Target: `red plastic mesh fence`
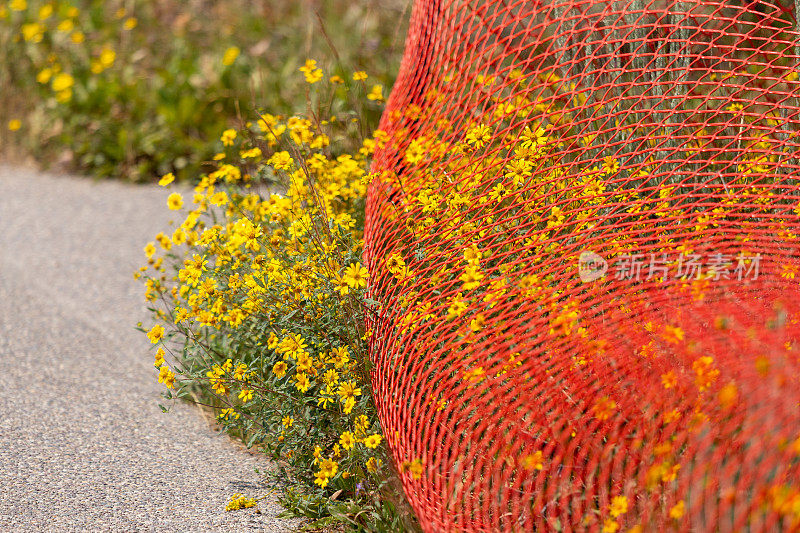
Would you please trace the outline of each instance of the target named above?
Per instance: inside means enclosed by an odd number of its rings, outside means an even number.
[[[372,324],[373,385],[385,434],[411,504],[427,531],[564,530],[794,530],[800,528],[800,293],[798,286],[800,84],[796,70],[800,46],[793,6],[755,1],[496,1],[418,0],[414,7],[403,66],[385,113],[367,209],[366,254],[379,311]]]

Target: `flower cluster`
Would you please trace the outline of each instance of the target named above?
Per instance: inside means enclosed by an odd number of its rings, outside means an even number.
[[[236,510],[254,507],[258,504],[255,498],[248,498],[238,493],[231,496],[231,501],[226,505],[225,510],[228,511],[234,511]]]
[[[339,501],[362,498],[376,491],[386,474],[383,441],[371,393],[370,368],[366,343],[372,333],[364,328],[370,308],[365,299],[371,276],[360,259],[363,246],[363,200],[370,177],[367,164],[378,141],[364,138],[357,153],[335,153],[332,149],[343,135],[351,135],[349,121],[333,116],[317,125],[307,116],[282,117],[263,112],[242,131],[223,131],[216,169],[202,176],[189,199],[187,192],[170,192],[166,207],[181,212],[185,218],[144,246],[148,262],[137,274],[145,283],[145,298],[152,303],[156,322],[146,335],[158,348],[156,364],[169,397],[183,397],[192,391],[217,409],[218,424],[262,446],[312,498],[340,491]],[[321,70],[311,60],[300,70],[317,91],[336,84],[317,84]],[[173,177],[167,174],[159,183],[172,188]]]

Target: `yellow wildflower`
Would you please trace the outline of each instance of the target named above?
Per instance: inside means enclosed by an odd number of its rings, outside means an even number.
[[[737,402],[738,398],[738,388],[734,382],[729,382],[721,388],[718,394],[719,401],[721,405],[724,409],[729,409]]]
[[[373,448],[371,449],[377,448],[380,444],[382,438],[379,434],[374,434],[369,436],[364,439],[364,445],[368,448]]]
[[[67,90],[74,86],[74,78],[70,74],[66,73],[59,73],[53,78],[52,83],[52,89],[56,92],[62,92]]]
[[[471,128],[467,131],[465,139],[467,143],[477,149],[480,149],[488,143],[491,137],[491,130],[487,125],[480,124]]]
[[[720,371],[713,367],[713,358],[709,356],[705,356],[699,358],[693,362],[692,367],[695,372],[695,384],[701,392],[709,388],[719,375]]]
[[[231,146],[234,144],[234,140],[237,138],[237,134],[236,130],[232,129],[227,129],[222,133],[221,140],[224,146]]]
[[[280,361],[275,363],[272,369],[273,374],[279,379],[284,377],[287,371],[287,365],[284,361]]]
[[[362,393],[361,389],[357,387],[355,381],[348,381],[340,384],[337,392],[340,397],[342,402],[346,401],[348,399],[354,398],[361,395]]]
[[[53,71],[51,68],[44,68],[37,74],[36,79],[38,83],[43,84],[47,84],[52,79]]]
[[[150,340],[152,344],[155,344],[162,340],[164,335],[165,331],[164,327],[158,324],[153,326],[147,334],[148,339]]]
[[[221,410],[218,416],[218,419],[223,419],[228,420],[232,418],[237,420],[241,415],[232,408],[227,408]]]
[[[240,152],[240,156],[245,159],[250,158],[254,159],[258,158],[262,156],[262,152],[260,148],[255,147],[248,150],[244,150]]]
[[[423,464],[420,458],[416,458],[408,463],[403,464],[411,475],[413,479],[420,479],[422,475],[423,471]]]
[[[232,511],[239,510],[245,508],[249,508],[253,507],[257,505],[257,501],[252,498],[247,498],[242,495],[237,493],[232,496],[230,502],[226,505],[225,510],[228,511]]]
[[[628,509],[628,499],[624,496],[617,496],[613,498],[609,507],[609,512],[612,517],[616,518],[623,514],[627,513]]]
[[[372,457],[367,460],[366,465],[367,471],[371,473],[376,473],[382,464],[382,460]]]
[[[178,210],[182,208],[183,204],[183,200],[182,196],[178,193],[173,193],[168,196],[167,203],[169,210]]]
[[[279,151],[272,155],[267,162],[271,165],[278,170],[290,170],[293,164],[293,161],[290,154],[285,151]]]
[[[322,488],[326,487],[331,477],[332,478],[338,470],[338,464],[330,459],[322,459],[319,461],[320,471],[315,473],[315,484],[318,484]]]
[[[354,445],[356,441],[351,431],[344,431],[340,437],[339,442],[342,447],[347,450],[351,449]]]
[[[611,399],[607,396],[603,396],[602,398],[598,399],[593,407],[593,410],[597,419],[602,421],[607,419],[611,417],[617,406],[616,402]]]
[[[304,393],[310,388],[310,382],[308,376],[304,373],[299,373],[295,375],[295,382],[296,380],[295,386],[298,390]]]
[[[477,266],[470,265],[459,278],[463,283],[462,289],[466,291],[475,289],[481,286],[481,281],[484,277],[484,275]]]
[[[604,533],[616,533],[619,529],[619,525],[617,521],[611,518],[604,520],[603,526],[601,532]]]
[[[670,517],[677,520],[683,517],[685,513],[685,504],[684,500],[680,500],[679,502],[670,509],[669,514]]]
[[[249,379],[247,374],[248,368],[247,364],[243,363],[239,363],[236,368],[234,372],[234,379],[241,381],[248,381]]]
[[[448,309],[448,313],[447,317],[449,321],[459,316],[465,312],[467,308],[467,303],[463,299],[462,293],[458,293],[457,295],[452,298],[450,307]]]
[[[322,79],[323,75],[322,69],[317,68],[316,60],[310,59],[306,59],[304,66],[300,67],[299,69],[304,75],[306,83],[312,84],[316,83]]]
[[[677,344],[684,339],[684,331],[679,327],[668,326],[665,327],[663,337],[666,341],[675,344]]]
[[[305,372],[311,370],[313,363],[313,359],[304,351],[298,352],[296,357],[297,365],[297,371],[301,372]]]
[[[164,358],[165,352],[163,348],[159,348],[156,353],[155,356],[154,367],[159,368],[165,363],[165,359]]]
[[[670,370],[670,371],[666,373],[661,375],[661,380],[663,385],[665,389],[674,388],[677,384],[677,378],[674,371]]]
[[[21,30],[22,35],[24,40],[36,43],[43,41],[45,27],[41,24],[37,22],[27,23],[22,25]]]
[[[383,85],[377,84],[372,87],[371,91],[366,95],[369,100],[381,102],[384,100],[383,91]]]
[[[274,332],[271,332],[268,338],[267,342],[267,346],[268,348],[273,350],[277,348],[279,341],[278,337],[276,336]]]
[[[543,455],[542,451],[538,450],[532,454],[527,455],[523,457],[521,461],[521,465],[527,470],[543,470]]]
[[[163,383],[167,388],[172,389],[174,388],[174,384],[175,376],[166,364],[160,367],[158,379],[158,383]]]
[[[232,46],[227,49],[223,55],[222,62],[224,66],[229,66],[233,64],[239,56],[241,51],[238,47]]]
[[[101,52],[98,59],[99,63],[103,69],[107,69],[111,67],[114,63],[116,58],[116,53],[113,49],[106,47]]]
[[[359,262],[349,265],[345,271],[343,277],[349,286],[353,288],[366,287],[368,279],[368,271]]]

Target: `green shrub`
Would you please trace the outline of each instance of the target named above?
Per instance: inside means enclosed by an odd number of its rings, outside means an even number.
[[[405,2],[391,3],[380,11],[368,8],[368,3],[331,0],[313,5],[303,2],[246,2],[242,0],[174,2],[161,1],[37,0],[13,0],[0,4],[0,46],[6,55],[0,62],[0,150],[30,152],[42,163],[65,162],[73,169],[101,176],[118,176],[143,181],[172,171],[179,178],[195,177],[219,149],[218,133],[227,127],[241,127],[241,112],[246,115],[257,103],[285,115],[305,107],[303,84],[292,75],[308,55],[330,58],[332,63],[370,69],[376,82],[388,86],[397,67],[396,43],[403,41],[395,23]],[[330,20],[327,30],[320,20]]]
[[[300,68],[315,90],[309,92],[309,102],[326,102],[304,114],[285,118],[264,113],[242,131],[225,130],[220,141],[225,145],[214,171],[201,177],[185,220],[146,246],[149,263],[141,272],[157,323],[147,333],[152,342],[159,344],[155,363],[169,399],[186,398],[215,407],[219,424],[251,445],[258,445],[280,466],[281,476],[292,484],[282,501],[298,515],[347,523],[354,527],[394,531],[411,518],[394,510],[402,501],[394,484],[371,390],[366,321],[371,305],[365,294],[369,276],[361,261],[365,195],[370,157],[378,141],[363,138],[357,150],[350,150],[361,129],[371,129],[371,123],[354,122],[353,111],[331,113],[330,100],[337,110],[349,95],[342,80],[316,84],[325,77],[312,60]],[[182,210],[185,199],[175,191],[166,200],[171,209]],[[376,89],[364,106],[376,112],[381,108]],[[169,187],[171,174],[160,182]],[[182,254],[175,249],[186,244]]]

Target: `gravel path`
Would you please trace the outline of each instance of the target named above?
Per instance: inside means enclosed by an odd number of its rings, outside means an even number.
[[[132,272],[144,262],[143,245],[167,225],[164,189],[41,174],[33,171],[0,165],[0,532],[33,531],[289,531],[298,522],[275,518],[281,507],[268,499],[259,504],[262,515],[249,510],[225,513],[224,506],[234,491],[254,497],[268,493],[254,468],[269,469],[265,459],[248,454],[224,436],[212,431],[196,407],[177,402],[170,413],[163,415],[157,405],[162,386],[157,383],[148,341],[132,326],[147,317],[140,284],[133,281]]]

